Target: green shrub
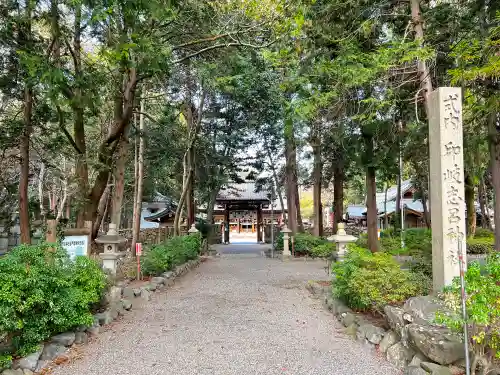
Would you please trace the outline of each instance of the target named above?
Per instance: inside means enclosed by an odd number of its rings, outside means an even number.
[[[359,310],[371,310],[381,312],[384,306],[390,304],[400,304],[410,297],[424,293],[423,286],[417,282],[411,273],[401,270],[400,265],[394,260],[390,254],[380,252],[373,254],[367,250],[354,245],[350,245],[344,261],[335,264],[332,268],[335,275],[335,281],[333,287],[333,292],[335,296],[343,300],[349,307]]]
[[[356,246],[363,248],[368,249],[368,240],[367,233],[361,233],[359,236],[357,241],[355,242]]]
[[[310,254],[312,257],[325,258],[330,258],[332,255],[335,250],[336,252],[336,244],[334,243],[329,242],[316,246],[310,250]]]
[[[472,254],[487,254],[491,253],[494,249],[494,237],[489,237],[483,236],[485,237],[471,237],[467,238],[467,253]]]
[[[284,235],[282,232],[279,232],[276,237],[275,240],[274,247],[275,251],[283,251],[284,241],[283,239]]]
[[[408,248],[402,249],[401,246],[401,239],[398,235],[398,237],[381,237],[380,240],[380,251],[388,253],[392,255],[408,255]]]
[[[475,235],[474,233],[474,238],[487,238],[494,239],[495,237],[494,232],[488,229],[484,228],[476,228]]]
[[[318,237],[308,233],[297,233],[294,238],[294,249],[296,255],[305,255],[310,253],[313,248],[329,242],[325,238]]]
[[[410,255],[417,255],[424,254],[428,253],[432,251],[432,234],[431,230],[424,228],[411,228],[404,231],[404,235],[405,245]]]
[[[319,237],[313,235],[309,233],[297,233],[294,237],[294,249],[296,255],[306,255],[310,254],[311,250],[316,247],[329,242],[326,239]],[[275,250],[279,251],[283,251],[283,233],[280,232],[276,239],[275,246]],[[289,243],[290,251],[292,251],[292,244],[291,239]]]
[[[194,235],[178,236],[171,238],[164,242],[153,246],[145,252],[144,256],[141,259],[141,268],[144,275],[159,275],[164,272],[172,269],[176,266],[183,264],[189,260],[196,259],[199,254],[201,246],[201,234],[192,234]]]
[[[34,246],[19,246],[0,258],[0,333],[7,333],[12,340],[12,354],[21,355],[26,355],[35,349],[39,343],[54,334],[68,330],[80,325],[91,325],[93,320],[89,305],[99,302],[107,278],[96,262],[86,257],[78,257],[74,262],[70,261],[65,251],[57,245],[52,252],[53,245],[42,244]],[[4,355],[4,362],[10,353],[0,353]]]
[[[465,274],[467,322],[463,320],[461,308],[461,290],[459,277],[455,279],[450,287],[444,290],[445,301],[453,314],[437,314],[437,321],[445,324],[450,328],[460,334],[463,332],[464,323],[468,326],[470,346],[474,352],[475,356],[471,370],[476,373],[476,365],[480,365],[482,369],[481,373],[488,373],[494,357],[497,361],[500,357],[500,273],[500,254],[494,254],[488,258],[485,266],[481,266],[478,262],[471,262]]]

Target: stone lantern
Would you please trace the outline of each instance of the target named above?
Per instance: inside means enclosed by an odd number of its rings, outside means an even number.
[[[291,257],[290,247],[289,249],[290,232],[291,233],[293,232],[285,225],[281,232],[283,233],[283,240],[284,242],[283,253],[282,255],[284,260]]]
[[[118,245],[126,242],[126,238],[119,235],[117,231],[116,224],[110,223],[108,233],[95,239],[96,243],[104,245],[104,252],[99,254],[99,255],[103,262],[103,268],[109,270],[114,277],[116,275],[118,259],[121,255],[118,251]]]
[[[359,238],[351,235],[346,234],[344,223],[338,223],[338,230],[336,234],[327,239],[336,243],[338,261],[343,261],[346,253],[346,248],[347,244],[354,242]]]
[[[191,226],[191,227],[188,231],[188,233],[189,235],[194,234],[200,233],[199,232],[198,228],[197,230],[196,228],[194,222]]]

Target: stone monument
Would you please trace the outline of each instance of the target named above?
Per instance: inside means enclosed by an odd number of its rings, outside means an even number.
[[[432,228],[432,251],[433,285],[434,292],[439,292],[443,287],[451,284],[454,277],[460,276],[459,243],[465,256],[466,250],[466,242],[463,157],[462,102],[461,88],[447,87],[441,87],[430,94],[429,99],[430,106],[429,131],[430,165],[430,205]]]

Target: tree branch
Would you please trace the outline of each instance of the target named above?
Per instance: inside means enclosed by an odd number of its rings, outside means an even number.
[[[57,104],[56,107],[58,113],[59,123],[59,127],[62,131],[72,146],[76,151],[79,155],[82,155],[83,153],[79,148],[75,141],[71,135],[66,128],[64,124],[63,114],[61,109]]]
[[[135,114],[143,115],[149,119],[151,121],[157,124],[159,124],[159,122],[153,117],[149,114],[145,112],[137,111],[132,112]]]
[[[209,51],[212,50],[226,47],[239,46],[243,46],[257,49],[266,48],[270,46],[276,42],[276,40],[273,41],[265,45],[255,45],[247,43],[235,42],[226,43],[222,44],[216,44],[212,46],[204,48],[200,50],[190,54],[184,57],[174,61],[173,63],[176,64],[186,61],[192,58]]]

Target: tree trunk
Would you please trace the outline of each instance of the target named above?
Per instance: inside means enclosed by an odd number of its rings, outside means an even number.
[[[286,162],[285,166],[286,174],[286,187],[288,215],[288,227],[292,232],[293,234],[297,233],[297,215],[296,194],[294,174],[295,164],[294,165],[295,156],[293,144],[293,139],[294,135],[293,124],[291,120],[287,119],[285,122],[284,139],[285,137],[285,154]]]
[[[292,187],[294,191],[295,208],[296,222],[296,232],[304,232],[304,228],[301,214],[300,203],[300,198],[299,193],[297,164],[296,149],[296,142],[295,138],[294,131],[292,131],[290,139],[291,144],[291,171],[293,182]]]
[[[209,224],[213,224],[214,223],[214,219],[213,216],[216,200],[219,191],[217,190],[219,189],[214,189],[210,194],[209,200],[207,208],[207,221]]]
[[[465,173],[465,200],[467,216],[467,236],[474,236],[476,228],[476,220],[475,197],[474,186],[473,181],[469,173]]]
[[[279,181],[276,170],[275,163],[273,159],[270,151],[268,147],[266,147],[266,150],[269,161],[269,165],[272,171],[274,181],[276,188],[277,195],[278,195],[282,211],[283,220],[287,223],[287,216],[284,210],[288,210],[288,207],[286,208],[285,209],[283,195],[281,190],[279,187]]]
[[[395,226],[397,229],[401,229],[401,212],[402,202],[401,198],[402,182],[402,171],[399,171],[397,179],[397,195],[396,199],[395,218]]]
[[[430,216],[428,210],[427,204],[428,198],[426,194],[425,193],[423,188],[422,187],[420,192],[423,208],[423,213],[425,222],[427,229],[431,229],[431,225]]]
[[[387,204],[387,200],[388,194],[389,184],[387,181],[385,184],[385,190],[384,209],[384,229],[388,229],[388,221]]]
[[[180,217],[182,213],[183,208],[188,192],[187,185],[183,190],[183,191],[179,200],[178,206],[176,210],[174,221],[174,235],[178,236],[179,234],[180,236]],[[190,183],[190,179],[192,178],[192,174],[188,173],[187,172],[186,185]]]
[[[495,249],[500,252],[500,133],[497,129],[497,124],[498,120],[496,112],[491,112],[488,120],[489,132],[490,159],[492,176],[492,182],[494,194],[494,213],[495,235]]]
[[[421,94],[424,100],[424,107],[426,112],[427,118],[430,118],[430,108],[429,104],[428,97],[433,90],[430,73],[425,61],[419,59],[417,62],[417,69],[419,74],[420,86]],[[423,21],[421,15],[420,0],[410,0],[412,21],[414,29],[415,35],[415,39],[419,44],[422,48],[424,41],[424,36]]]
[[[130,68],[125,83],[125,89],[123,93],[123,115],[117,121],[116,116],[113,127],[107,137],[100,145],[98,153],[98,160],[102,167],[98,173],[93,186],[87,196],[87,202],[84,208],[87,220],[94,221],[97,215],[97,210],[99,201],[106,187],[109,175],[111,174],[111,168],[114,154],[117,148],[119,140],[128,130],[135,105],[135,90],[137,83],[137,77],[135,68]]]
[[[112,184],[108,183],[104,192],[99,202],[98,210],[96,218],[92,225],[92,238],[96,238],[99,234],[99,230],[107,214],[107,208],[109,204],[111,192],[111,185]],[[110,182],[112,181],[107,181]]]
[[[485,195],[486,191],[484,183],[484,178],[482,177],[481,176],[478,188],[478,195],[480,207],[481,215],[481,227],[484,228],[488,228],[489,224],[489,218],[487,214],[486,207],[486,199]]]
[[[376,169],[371,164],[374,158],[373,143],[373,137],[370,135],[363,135],[366,149],[366,160],[368,165],[366,169],[366,180],[367,200],[366,204],[367,208],[367,212],[368,246],[371,252],[378,252],[378,233],[377,218],[378,216],[376,200]]]
[[[73,59],[74,71],[76,85],[74,89],[72,102],[74,119],[73,128],[75,144],[78,148],[79,152],[76,159],[76,166],[75,171],[78,190],[78,196],[81,201],[79,203],[80,207],[78,211],[77,220],[77,228],[83,228],[85,220],[85,212],[84,208],[87,203],[85,200],[88,194],[89,185],[88,168],[86,156],[86,144],[84,122],[84,113],[81,87],[78,86],[82,79],[81,62],[81,7],[81,3],[75,2],[75,14],[73,36],[73,51],[74,55]]]
[[[22,244],[31,244],[28,189],[29,183],[30,140],[32,129],[33,95],[31,85],[29,82],[28,72],[24,72],[25,76],[24,91],[23,116],[23,131],[21,136],[19,145],[20,157],[20,171],[19,194],[19,209],[20,231],[20,240]],[[34,5],[33,0],[27,0],[25,7],[25,18],[20,26],[19,45],[29,51],[31,48],[32,18],[32,12]]]
[[[111,215],[111,222],[115,224],[118,230],[121,226],[121,221],[125,180],[125,174],[127,163],[127,159],[129,148],[129,144],[128,137],[124,134],[120,140],[116,157],[116,164],[114,176],[114,186],[111,207],[112,208]]]
[[[38,183],[38,196],[39,200],[40,214],[43,220],[45,220],[45,214],[46,216],[44,201],[44,196],[43,189],[45,174],[45,165],[42,161],[40,168]]]
[[[190,174],[193,174],[189,180],[190,181],[187,187],[188,191],[186,197],[187,219],[187,224],[188,230],[194,222],[195,224],[195,215],[194,192],[194,147],[190,147],[188,151],[188,156],[187,160],[188,164],[188,169]]]
[[[304,231],[304,227],[302,218],[301,214],[300,203],[300,196],[298,190],[297,174],[294,174],[294,183],[295,195],[294,193],[295,199],[296,212],[297,220],[297,231],[301,233],[305,232]]]
[[[20,140],[20,172],[19,195],[19,208],[20,230],[20,240],[22,244],[29,244],[31,243],[28,190],[29,182],[29,168],[30,138],[32,130],[32,92],[27,82],[26,84],[24,95],[24,126],[23,133]],[[32,30],[30,26],[28,30]]]
[[[313,132],[314,132],[311,143],[313,150],[314,163],[313,168],[313,207],[314,227],[313,234],[316,236],[323,236],[322,219],[322,206],[321,202],[322,178],[321,145],[321,141],[319,137],[319,132],[316,128],[319,124],[315,124]]]
[[[142,205],[143,186],[144,168],[145,135],[144,133],[145,127],[144,114],[144,96],[140,101],[141,112],[139,120],[140,128],[140,136],[138,157],[137,184],[137,188],[136,195],[134,198],[134,215],[132,237],[131,250],[135,256],[135,246],[139,239]]]
[[[338,230],[338,223],[341,222],[344,214],[343,210],[344,190],[344,181],[345,177],[343,167],[343,165],[335,164],[333,173],[334,183],[334,212],[333,229],[333,233],[336,234]]]

